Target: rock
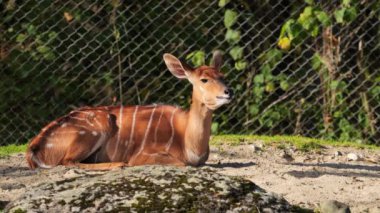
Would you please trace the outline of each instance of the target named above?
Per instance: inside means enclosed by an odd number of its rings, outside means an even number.
[[[211,154],[209,158],[211,160],[212,160],[216,161],[221,159],[220,155],[218,154]]]
[[[5,184],[0,184],[0,188],[4,190],[11,190],[20,189],[26,187],[24,184],[16,183],[3,183]]]
[[[240,211],[249,212],[290,212],[295,208],[280,196],[266,192],[252,182],[240,178],[221,175],[208,168],[197,168],[187,167],[183,168],[159,166],[127,167],[121,170],[110,171],[103,174],[93,174],[45,183],[32,187],[21,197],[7,205],[5,212],[114,212],[182,212],[186,211],[203,212],[236,212]]]
[[[379,164],[380,162],[380,157],[378,156],[369,156],[371,157],[367,157],[365,160],[368,162],[375,164]]]
[[[320,203],[320,212],[323,213],[349,213],[351,212],[349,206],[346,205],[346,204],[333,200],[328,200]]]
[[[350,161],[357,161],[361,159],[360,156],[354,153],[349,153],[347,156],[347,160]]]
[[[253,144],[251,145],[250,146],[251,150],[254,152],[262,151],[260,150],[262,149],[258,146]]]
[[[334,154],[335,157],[342,156],[342,153],[340,151],[336,151]]]
[[[289,162],[294,161],[294,159],[288,152],[284,151],[282,151],[280,156],[285,159],[285,160]]]

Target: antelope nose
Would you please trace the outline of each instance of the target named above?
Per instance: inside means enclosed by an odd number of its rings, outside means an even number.
[[[233,91],[230,89],[226,89],[224,92],[224,94],[229,96],[229,98],[232,98],[233,94]]]

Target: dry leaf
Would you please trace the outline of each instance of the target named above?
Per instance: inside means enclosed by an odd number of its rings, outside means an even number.
[[[73,16],[68,12],[64,12],[64,17],[67,22],[69,22],[73,20]]]

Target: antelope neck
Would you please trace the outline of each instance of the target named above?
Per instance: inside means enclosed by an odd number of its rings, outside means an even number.
[[[201,101],[196,98],[193,93],[192,103],[188,115],[187,126],[185,134],[185,149],[187,153],[190,151],[194,154],[200,157],[208,152],[209,146],[208,142],[210,137],[211,131],[212,111],[207,108]]]

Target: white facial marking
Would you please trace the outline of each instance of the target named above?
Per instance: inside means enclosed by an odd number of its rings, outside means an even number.
[[[47,148],[52,148],[53,146],[53,144],[51,143],[49,143],[47,144],[46,145]]]
[[[80,136],[81,135],[83,135],[87,132],[85,131],[81,130],[83,131],[79,131]]]
[[[96,131],[92,131],[92,135],[95,136],[99,135],[98,134]]]
[[[67,123],[63,123],[61,126],[62,128],[63,126],[63,128],[67,126]]]
[[[206,98],[205,98],[204,94],[206,90],[205,91],[204,87],[200,86],[199,88],[202,94],[202,99],[204,103],[206,102]]]
[[[201,86],[200,85],[200,90],[203,94],[205,91],[205,89]]]
[[[172,133],[170,138],[166,146],[166,150],[167,152],[170,148],[173,142],[174,137],[175,133],[173,123],[175,113],[178,109],[179,108],[175,108],[172,113],[172,115],[170,121],[171,131]]]

